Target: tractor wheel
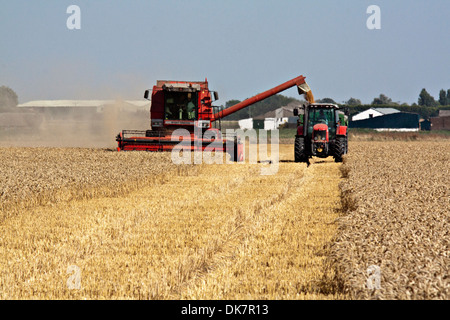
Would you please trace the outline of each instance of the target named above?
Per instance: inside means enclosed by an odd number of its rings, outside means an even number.
[[[332,154],[335,160],[335,162],[342,162],[342,157],[346,152],[346,138],[344,137],[337,137],[333,145],[332,150]]]
[[[305,145],[304,138],[302,137],[296,137],[295,140],[295,154],[294,152],[295,158],[295,162],[308,162],[308,160],[307,156],[305,152]]]

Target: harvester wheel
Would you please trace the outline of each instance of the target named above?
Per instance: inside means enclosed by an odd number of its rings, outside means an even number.
[[[308,162],[308,160],[307,156],[305,152],[305,145],[304,138],[302,137],[296,137],[295,140],[295,153],[294,151],[295,158],[295,162]]]
[[[346,138],[344,137],[337,137],[334,144],[333,145],[332,154],[335,160],[335,162],[342,162],[342,157],[346,152]]]

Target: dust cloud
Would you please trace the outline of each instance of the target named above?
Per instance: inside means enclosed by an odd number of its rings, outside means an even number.
[[[150,128],[150,118],[149,107],[134,107],[123,101],[118,100],[100,107],[76,107],[66,108],[62,107],[30,108],[13,113],[0,113],[0,147],[77,147],[100,148],[117,148],[117,143],[115,139],[118,133],[128,129],[145,130]]]

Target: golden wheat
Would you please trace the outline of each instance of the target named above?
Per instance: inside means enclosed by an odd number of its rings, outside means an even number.
[[[101,196],[112,196],[128,192],[151,182],[155,177],[176,167],[170,160],[170,155],[165,153],[113,152],[101,149],[65,148],[12,148],[0,148],[0,221],[12,215],[19,213],[26,208],[41,205],[52,204],[79,199],[86,199]]]
[[[450,140],[438,142],[423,141],[409,142],[396,141],[376,142],[354,142],[350,144],[351,151],[346,157],[342,172],[348,179],[341,185],[343,205],[348,214],[340,219],[340,230],[331,254],[339,278],[353,298],[368,299],[446,299],[450,297],[449,258],[449,241],[450,195],[449,191],[450,171]],[[373,281],[372,274],[367,271],[370,266],[379,266],[381,280],[377,289],[368,289],[367,280]]]

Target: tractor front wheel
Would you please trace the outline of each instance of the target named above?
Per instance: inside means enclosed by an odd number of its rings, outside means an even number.
[[[337,137],[333,146],[332,153],[334,154],[332,154],[335,160],[335,162],[342,162],[343,160],[342,158],[345,153],[346,155],[346,137]]]
[[[305,145],[304,138],[302,137],[297,136],[295,139],[295,148],[294,152],[295,158],[295,162],[308,162],[308,158],[305,152]]]

